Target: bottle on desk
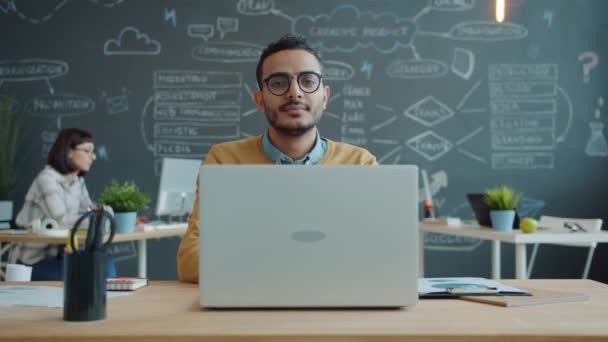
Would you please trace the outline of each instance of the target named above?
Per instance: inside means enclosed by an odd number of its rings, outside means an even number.
[[[435,205],[430,199],[424,199],[423,203],[424,211],[424,218],[427,219],[433,219],[438,217],[437,207]]]

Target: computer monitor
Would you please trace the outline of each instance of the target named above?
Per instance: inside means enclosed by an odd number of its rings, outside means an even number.
[[[196,185],[196,181],[201,164],[201,160],[169,158],[163,158],[156,210],[156,215],[182,216],[190,212],[194,204]]]

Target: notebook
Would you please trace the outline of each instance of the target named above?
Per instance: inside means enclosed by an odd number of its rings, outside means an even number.
[[[148,285],[148,278],[126,277],[119,277],[117,278],[108,278],[106,282],[106,290],[111,291],[132,291]]]
[[[414,166],[395,165],[377,166],[312,166],[248,165],[207,165],[200,169],[200,243],[199,282],[201,307],[230,308],[273,307],[278,308],[311,307],[400,307],[417,304],[418,244],[418,169]]]

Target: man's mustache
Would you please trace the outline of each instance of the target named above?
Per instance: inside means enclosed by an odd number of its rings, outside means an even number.
[[[286,111],[288,106],[293,106],[291,105],[300,106],[304,106],[305,110],[309,111],[311,107],[302,101],[295,100],[291,100],[284,104],[279,107],[280,110],[282,111]]]

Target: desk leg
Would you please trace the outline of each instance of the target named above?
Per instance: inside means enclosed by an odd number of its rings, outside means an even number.
[[[419,266],[418,273],[418,277],[420,278],[424,278],[424,242],[425,232],[421,231],[419,231],[419,235],[418,260],[418,268]]]
[[[526,244],[519,243],[515,245],[515,275],[516,279],[527,279],[526,273],[527,275],[526,266]]]
[[[145,278],[147,277],[147,261],[146,240],[144,239],[138,241],[138,277]]]
[[[501,242],[493,239],[492,244],[492,279],[500,279],[501,275]]]

